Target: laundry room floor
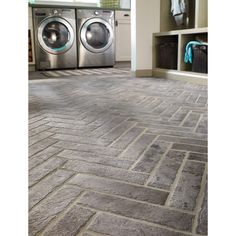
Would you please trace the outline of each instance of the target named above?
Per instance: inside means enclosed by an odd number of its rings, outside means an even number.
[[[49,76],[29,80],[29,235],[68,236],[103,236],[107,235],[118,236],[186,236],[207,235],[207,87],[180,81],[154,78],[132,78],[129,73],[120,73],[94,74]]]

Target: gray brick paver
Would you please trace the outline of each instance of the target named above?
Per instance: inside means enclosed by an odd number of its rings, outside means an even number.
[[[43,236],[63,236],[76,235],[76,234],[86,223],[95,213],[95,212],[88,209],[81,208],[80,206],[76,205],[74,207],[67,212],[66,213],[60,220],[55,223],[54,224],[50,229],[46,230],[43,234]]]
[[[98,215],[94,221],[92,222],[88,228],[88,230],[108,235],[117,236],[171,236],[187,236],[190,234],[184,234],[176,232],[175,232],[155,226],[151,226],[144,223],[136,222],[132,220],[128,220],[127,218],[121,218],[121,217],[103,213]]]
[[[141,128],[138,128],[134,127],[121,137],[114,142],[111,146],[112,147],[117,148],[123,150],[133,141],[135,141],[133,140],[145,130]]]
[[[206,183],[205,189],[204,196],[202,204],[201,209],[198,216],[198,225],[196,230],[198,234],[205,235],[209,234],[208,233],[208,218],[207,214],[208,210],[208,187]]]
[[[205,154],[209,151],[208,150],[207,146],[192,145],[188,144],[176,143],[174,143],[171,148],[174,149],[186,151],[197,152]]]
[[[30,211],[29,216],[29,235],[32,236],[36,234],[38,232],[44,229],[51,220],[55,218],[58,214],[66,208],[69,204],[71,202],[82,192],[81,189],[75,186],[66,186],[62,189],[61,189],[52,196],[47,199],[42,203],[41,202],[40,206]]]
[[[154,135],[143,134],[142,136],[137,139],[139,140],[137,140],[129,146],[127,150],[123,153],[122,152],[122,157],[131,160],[136,160],[142,153],[149,144],[154,140],[156,136]]]
[[[74,160],[78,160],[88,162],[100,164],[107,166],[111,166],[124,169],[129,169],[133,162],[128,160],[120,159],[102,155],[89,153],[87,152],[83,152],[71,150],[63,150],[62,152],[57,155],[58,156],[65,158]]]
[[[31,186],[38,182],[39,180],[57,168],[67,162],[65,161],[67,160],[60,159],[62,158],[52,157],[40,165],[39,165],[33,169],[29,171],[29,186]]]
[[[39,183],[31,188],[29,190],[29,207],[30,209],[40,201],[48,194],[54,190],[57,187],[61,186],[65,181],[71,177],[74,173],[66,170],[57,170],[56,172],[48,176]]]
[[[79,172],[80,173],[90,174],[93,175],[98,176],[115,179],[129,182],[131,183],[144,184],[148,177],[148,175],[143,173],[137,173],[125,170],[118,168],[111,167],[93,163],[88,163],[76,160],[68,160],[66,164],[63,167],[63,168]]]
[[[148,184],[148,186],[156,187],[167,190],[170,190],[171,185],[173,184],[176,177],[177,172],[181,165],[186,154],[185,152],[176,151],[170,150],[166,155],[161,164],[154,175],[151,179]]]
[[[79,186],[81,188],[85,188],[90,190],[94,190],[114,195],[118,195],[123,196],[129,198],[138,200],[155,204],[164,205],[168,195],[168,192],[150,189],[148,188],[136,186],[131,184],[118,182],[110,179],[106,179],[92,176],[79,174],[71,179],[68,183],[74,184]]]
[[[42,163],[47,160],[52,156],[59,153],[62,149],[50,146],[47,148],[46,148],[34,155],[29,158],[29,170],[33,168],[37,165]]]
[[[156,141],[156,142],[152,144],[148,150],[143,154],[143,156],[135,166],[133,169],[133,170],[142,172],[149,173],[154,169],[156,165],[161,159],[161,158],[166,151],[170,145],[170,144],[167,143],[162,141]]]
[[[169,205],[176,208],[193,211],[195,209],[197,197],[200,191],[202,178],[205,169],[205,165],[206,164],[198,162],[200,163],[195,162],[187,161],[184,167],[180,178],[173,195],[170,200]]]
[[[183,230],[191,232],[192,225],[193,215],[163,208],[133,201],[129,200],[97,193],[89,192],[82,196],[78,201],[80,203],[85,206],[88,206],[95,209],[100,210],[111,212],[117,214],[136,219],[144,220],[149,222],[156,223],[175,229]]]

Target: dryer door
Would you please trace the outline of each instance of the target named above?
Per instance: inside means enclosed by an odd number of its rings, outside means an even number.
[[[114,34],[113,35],[113,30],[110,24],[106,21],[102,19],[98,18],[93,18],[91,19],[90,19],[84,23],[81,29],[80,35],[81,41],[86,49],[94,53],[100,53],[105,51],[110,47],[113,42]]]
[[[73,29],[69,23],[65,20],[63,18],[55,17],[51,17],[46,19],[40,24],[40,25],[38,29],[38,41],[41,47],[47,52],[53,54],[59,54],[64,53],[70,49],[73,44],[74,40],[74,34]]]

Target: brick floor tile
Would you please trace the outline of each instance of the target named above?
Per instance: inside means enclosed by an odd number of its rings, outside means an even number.
[[[56,172],[46,177],[36,185],[29,189],[29,207],[30,209],[40,201],[48,194],[54,190],[55,188],[60,186],[68,179],[73,175],[73,172],[64,170],[57,170]]]
[[[149,144],[154,140],[155,136],[156,135],[153,135],[143,134],[136,142],[132,143],[128,148],[122,155],[125,158],[132,160],[136,160],[142,153]]]
[[[132,141],[135,141],[133,140],[145,130],[141,128],[138,128],[134,127],[121,137],[114,142],[111,146],[112,147],[117,148],[122,150],[126,148]]]
[[[151,203],[163,205],[165,202],[167,198],[168,194],[168,192],[150,189],[145,187],[141,187],[130,184],[115,181],[110,179],[100,178],[93,176],[79,174],[71,179],[69,183],[78,185],[79,187],[106,193],[114,195],[118,195],[134,199]]]
[[[126,218],[122,218],[118,216],[111,215],[103,213],[100,213],[90,225],[88,228],[89,230],[107,235],[118,236],[139,236],[143,235],[152,236],[187,236],[190,234],[184,234],[172,231],[155,226],[151,226],[144,223],[136,222],[132,220],[130,220]]]
[[[30,157],[35,154],[41,151],[42,151],[53,144],[54,144],[58,141],[57,140],[49,138],[45,138],[47,139],[44,139],[41,141],[34,144],[29,147],[29,155]]]
[[[150,173],[155,167],[155,166],[160,160],[163,155],[166,151],[170,144],[167,143],[162,141],[156,141],[155,143],[151,145],[149,149],[145,152],[143,156],[133,169],[134,170],[136,171]]]
[[[34,155],[29,158],[29,169],[31,169],[37,165],[45,161],[51,157],[52,156],[59,153],[62,149],[60,148],[58,148],[50,146],[47,148],[46,148]]]
[[[188,159],[191,160],[200,161],[207,162],[208,160],[207,154],[203,154],[199,153],[190,152]]]
[[[76,205],[74,207],[67,212],[65,214],[60,220],[55,223],[54,224],[50,229],[46,230],[43,234],[45,236],[63,236],[76,235],[76,234],[86,223],[95,213],[95,212],[88,209],[81,208],[80,206]]]
[[[32,236],[36,234],[38,232],[44,229],[51,220],[55,218],[58,214],[66,208],[70,202],[74,200],[81,192],[81,191],[78,187],[74,186],[65,186],[65,187],[57,192],[52,196],[44,201],[44,203],[40,204],[40,207],[38,207],[32,210],[29,214],[29,235]]]
[[[187,161],[182,172],[181,176],[173,195],[170,201],[169,205],[173,207],[182,209],[187,210],[191,210],[193,211],[196,205],[196,200],[198,195],[200,191],[202,177],[205,169],[205,164],[203,163],[199,163],[195,162]]]
[[[90,192],[84,195],[80,198],[78,202],[86,206],[99,210],[107,211],[136,219],[139,219],[154,223],[156,223],[176,229],[188,231],[191,231],[192,226],[192,222],[193,216],[189,214],[163,208],[133,201],[119,198],[101,194]]]
[[[133,162],[128,160],[120,159],[107,156],[95,154],[93,154],[86,152],[82,152],[70,150],[63,150],[62,152],[57,155],[58,156],[69,159],[84,161],[94,163],[101,164],[107,166],[111,166],[120,168],[125,169],[129,169]]]
[[[207,183],[205,187],[204,198],[202,204],[201,209],[198,216],[198,220],[197,233],[203,235],[207,235],[208,233],[208,218],[207,214],[208,210],[208,188]]]
[[[174,149],[188,151],[203,153],[207,153],[207,149],[208,150],[206,146],[201,146],[191,145],[176,143],[175,142],[172,146],[172,149]]]
[[[171,185],[173,184],[176,177],[177,172],[181,165],[186,154],[186,153],[183,152],[170,150],[166,155],[158,169],[157,168],[156,172],[148,184],[148,186],[156,187],[167,190],[170,190]]]
[[[66,161],[60,158],[54,157],[52,157],[40,165],[39,165],[33,169],[29,171],[29,186],[31,186],[38,182],[39,180],[49,173],[56,169],[60,166],[64,164]]]
[[[97,164],[93,163],[88,163],[75,160],[70,160],[64,165],[63,169],[64,168],[82,173],[91,174],[97,176],[105,177],[120,180],[126,181],[131,183],[144,184],[148,177],[148,175],[143,173],[137,173],[130,171],[125,170],[118,168],[110,167]]]

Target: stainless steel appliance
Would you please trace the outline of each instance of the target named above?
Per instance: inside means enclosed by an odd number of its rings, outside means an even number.
[[[81,9],[77,9],[77,18],[78,54],[78,67],[92,67],[113,66],[115,61],[115,51],[114,28],[114,11],[108,10],[95,10]]]
[[[34,26],[35,32],[35,41],[36,63],[36,69],[40,70],[49,69],[71,68],[75,68],[77,67],[76,24],[75,9],[69,9],[47,8],[34,8],[33,11]]]

